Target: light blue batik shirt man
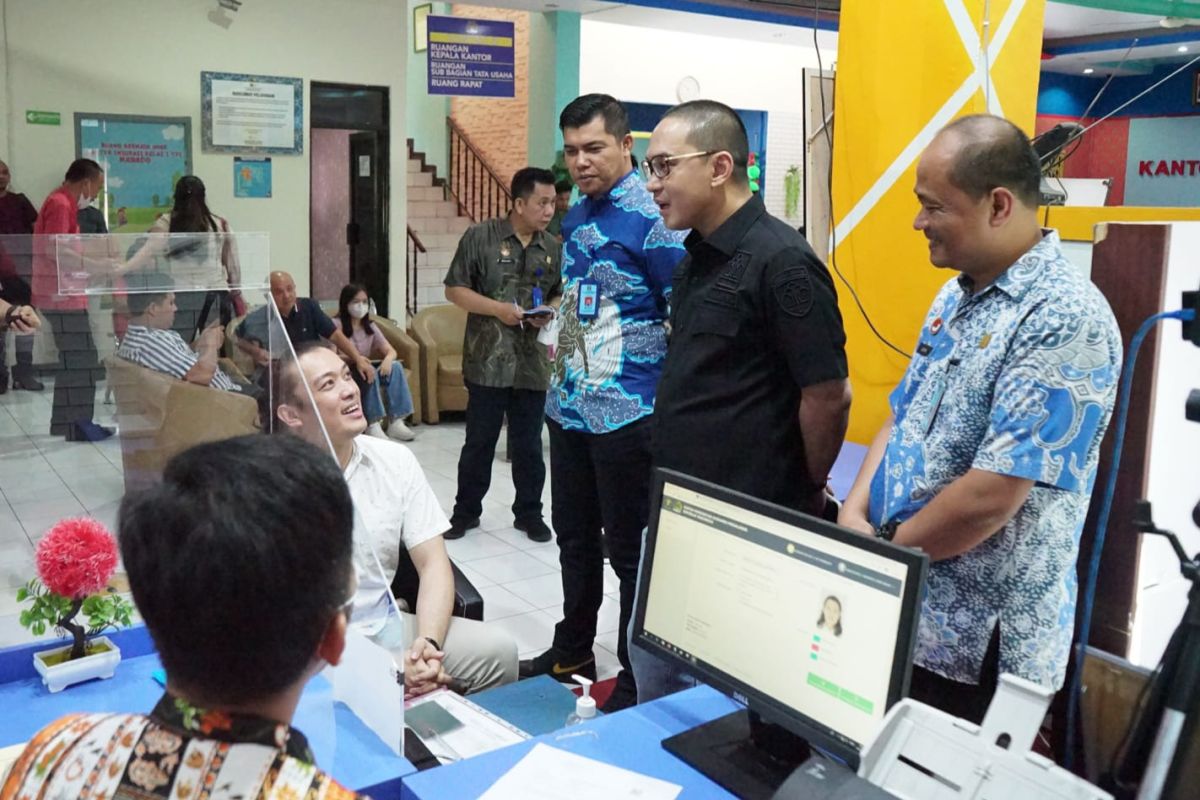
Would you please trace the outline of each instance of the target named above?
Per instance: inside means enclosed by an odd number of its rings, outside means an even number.
[[[1002,275],[976,294],[966,274],[947,282],[929,309],[911,364],[889,400],[895,419],[882,461],[871,482],[868,519],[875,526],[910,519],[954,481],[973,469],[1034,481],[1025,502],[1003,528],[963,554],[931,563],[914,662],[940,676],[965,683],[976,683],[996,624],[1000,625],[999,669],[1055,689],[1062,685],[1074,626],[1078,543],[1094,483],[1101,440],[1113,409],[1122,358],[1120,333],[1106,299],[1061,253],[1057,234],[1049,232]]]

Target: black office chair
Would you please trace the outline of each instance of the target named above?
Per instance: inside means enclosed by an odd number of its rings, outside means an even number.
[[[484,617],[484,601],[477,589],[451,560],[451,565],[454,577],[455,589],[453,616],[482,621]],[[401,547],[395,576],[391,588],[396,600],[405,602],[410,610],[416,610],[419,585],[419,575],[406,548]]]

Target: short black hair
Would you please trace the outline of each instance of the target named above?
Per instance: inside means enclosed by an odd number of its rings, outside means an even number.
[[[533,193],[537,184],[554,186],[555,182],[554,174],[549,170],[530,166],[518,170],[513,176],[510,187],[513,200],[526,199]]]
[[[976,114],[958,118],[943,128],[941,133],[955,133],[959,138],[961,143],[954,160],[949,177],[951,183],[973,199],[978,200],[993,190],[1002,187],[1011,191],[1026,207],[1035,208],[1040,204],[1041,164],[1028,136],[1016,125],[1001,117],[985,114]]]
[[[556,194],[559,194],[573,191],[574,185],[570,180],[565,178],[555,182],[555,190]]]
[[[153,304],[160,301],[175,289],[175,282],[170,276],[159,272],[139,272],[129,275],[126,279],[126,285],[129,291],[126,297],[126,303],[131,316],[138,316],[142,314]]]
[[[284,428],[276,424],[278,408],[282,404],[291,404],[303,399],[307,401],[307,395],[300,390],[305,378],[299,366],[299,360],[310,352],[322,349],[337,353],[335,348],[328,340],[320,339],[293,346],[295,358],[288,356],[273,358],[269,369],[264,371],[260,378],[259,409],[260,428],[265,432],[287,432]]]
[[[353,505],[349,491],[334,458],[298,438],[249,435],[196,446],[170,459],[160,485],[124,497],[119,512],[119,542],[132,593],[170,679],[208,701],[237,704],[268,698],[295,684],[308,669],[331,620],[349,598],[352,576]]]
[[[80,158],[72,162],[68,168],[64,178],[65,182],[72,183],[87,179],[94,179],[99,177],[104,173],[102,168],[95,160],[84,158]]]
[[[583,127],[588,124],[598,115],[603,117],[605,131],[620,142],[630,133],[630,129],[626,109],[611,95],[594,93],[580,96],[569,103],[561,112],[559,120],[560,130]]]
[[[688,128],[687,141],[699,151],[710,152],[726,151],[731,154],[734,165],[733,178],[738,185],[748,185],[749,144],[745,126],[735,110],[722,103],[710,100],[695,100],[676,105],[665,113],[662,119],[679,118]]]

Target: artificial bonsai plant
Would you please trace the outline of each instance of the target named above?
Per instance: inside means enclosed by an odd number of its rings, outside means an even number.
[[[117,544],[104,525],[92,518],[81,517],[62,520],[53,527],[37,545],[35,559],[38,576],[16,592],[18,602],[32,601],[32,606],[22,611],[19,620],[21,625],[40,637],[52,624],[62,636],[69,634],[73,637],[72,647],[62,660],[69,661],[90,655],[89,640],[107,630],[130,625],[133,606],[108,585],[118,563]],[[81,611],[86,619],[86,626],[74,620]]]

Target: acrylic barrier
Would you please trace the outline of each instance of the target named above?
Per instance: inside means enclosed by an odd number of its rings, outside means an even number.
[[[192,446],[242,435],[300,435],[332,454],[320,406],[265,285],[269,268],[267,239],[254,234],[190,236],[135,236],[0,237],[0,294],[9,304],[34,304],[41,325],[31,334],[3,333],[6,393],[0,395],[0,584],[0,648],[31,642],[34,637],[20,625],[16,589],[35,575],[35,548],[46,532],[63,517],[93,516],[115,533],[121,497],[158,482],[169,459]],[[407,640],[405,620],[390,591],[391,576],[366,536],[355,535],[355,561],[359,589],[347,657],[341,666],[326,673],[334,698],[342,701],[396,753],[402,751],[403,707],[402,651]],[[251,344],[234,335],[245,306],[255,307],[258,335]],[[284,428],[278,413],[281,404],[291,409],[288,419],[301,424]],[[238,250],[240,274],[229,270],[228,251]],[[128,587],[119,570],[113,586]]]

